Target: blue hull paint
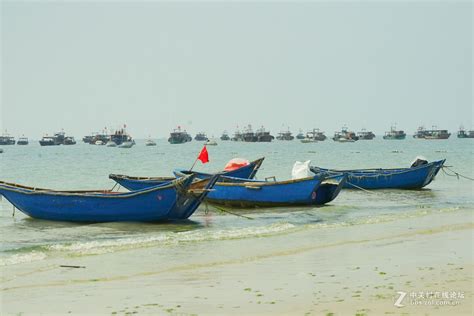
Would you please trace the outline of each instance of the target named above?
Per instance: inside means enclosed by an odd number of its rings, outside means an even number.
[[[192,215],[206,195],[207,191],[199,195],[191,194],[187,191],[195,177],[191,176],[168,183],[143,190],[124,193],[97,191],[56,191],[31,188],[8,183],[0,182],[0,194],[22,212],[34,218],[58,221],[85,222],[107,222],[124,221],[147,222],[185,219]],[[208,189],[213,186],[218,178],[212,178],[205,187]]]
[[[206,200],[212,203],[235,207],[258,207],[312,205],[321,205],[333,200],[339,193],[345,180],[345,175],[338,175],[330,177],[332,181],[327,181],[330,179],[317,176],[302,179],[276,182],[261,181],[224,177],[216,184],[213,191],[208,194]]]
[[[347,180],[343,188],[353,189],[359,187],[365,189],[420,189],[431,183],[443,165],[446,160],[440,160],[416,167],[409,168],[389,169],[371,169],[349,170],[341,170],[327,169],[316,167],[312,167],[311,170],[316,173],[326,173],[330,174],[335,173],[343,173],[347,175]]]
[[[123,187],[131,191],[140,190],[161,184],[172,181],[176,178],[172,177],[134,177],[130,176],[110,174],[109,178],[115,181]],[[235,170],[224,172],[219,173],[222,175],[246,179],[253,179],[255,176],[262,163],[264,158],[261,158],[252,162],[248,165]],[[185,172],[189,174],[194,174],[197,179],[208,179],[213,176],[211,174],[193,171],[191,172],[180,170],[180,172]]]
[[[328,179],[324,180],[318,188],[316,192],[316,196],[315,205],[322,205],[330,202],[336,198],[339,194],[347,180],[347,176],[343,174],[339,174],[328,178]]]
[[[170,182],[176,179],[175,177],[167,177],[157,178],[146,180],[132,179],[121,177],[116,177],[116,175],[109,175],[109,178],[113,179],[115,181],[123,187],[131,191],[141,190],[149,188],[154,186],[163,184],[169,182]]]

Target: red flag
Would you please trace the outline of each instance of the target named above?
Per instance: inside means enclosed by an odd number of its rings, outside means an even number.
[[[198,159],[204,164],[208,162],[209,162],[209,158],[208,153],[206,146],[204,146],[199,155],[197,159]]]

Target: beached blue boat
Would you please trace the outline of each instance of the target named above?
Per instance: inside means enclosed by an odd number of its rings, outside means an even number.
[[[343,186],[346,176],[342,174],[330,175],[316,175],[312,177],[283,181],[265,181],[245,179],[224,176],[220,178],[206,198],[207,202],[233,207],[263,207],[286,206],[322,205],[331,201],[336,198]],[[186,175],[176,170],[176,176]]]
[[[344,186],[345,188],[382,189],[420,189],[431,183],[444,164],[445,159],[429,163],[423,164],[408,168],[388,169],[368,169],[342,170],[328,169],[317,167],[311,167],[311,171],[318,174],[323,173],[331,174],[343,173],[347,175],[347,180]]]
[[[122,186],[131,191],[136,190],[140,190],[161,184],[167,182],[171,181],[175,179],[175,177],[141,177],[122,175],[114,174],[110,174],[109,178],[115,181]],[[264,158],[261,158],[251,162],[247,165],[231,171],[223,171],[218,174],[228,176],[239,178],[250,179],[254,178],[258,170],[263,162]],[[213,175],[211,174],[194,171],[191,173],[194,174],[197,179],[207,179]]]
[[[107,191],[58,191],[28,187],[12,183],[0,182],[0,193],[15,207],[29,216],[40,219],[60,221],[83,222],[111,222],[122,221],[145,222],[186,219],[193,214],[217,180],[218,176],[209,179],[201,186],[202,190],[188,190],[194,179],[194,175],[191,175],[142,190],[123,193]]]

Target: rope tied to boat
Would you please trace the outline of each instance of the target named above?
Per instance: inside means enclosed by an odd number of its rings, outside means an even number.
[[[246,219],[253,220],[254,218],[240,214],[234,213],[227,210],[218,206],[214,205],[211,205],[215,208],[220,211],[224,213],[228,213],[228,214],[236,216],[245,218]]]
[[[447,166],[443,166],[442,169],[444,174],[448,175],[446,176],[457,177],[458,181],[461,178],[468,179],[466,180],[474,181],[474,178],[469,177],[457,172],[453,170]],[[453,173],[451,174],[449,173],[445,170],[449,170],[448,171]]]
[[[353,187],[358,189],[364,192],[370,193],[373,194],[377,194],[376,192],[370,191],[354,184],[348,181],[346,181],[346,184],[353,186]]]

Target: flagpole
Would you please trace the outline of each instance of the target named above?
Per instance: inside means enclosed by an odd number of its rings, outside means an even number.
[[[193,164],[191,168],[190,167],[189,171],[193,171],[192,170],[196,163],[198,159],[197,157]]]

